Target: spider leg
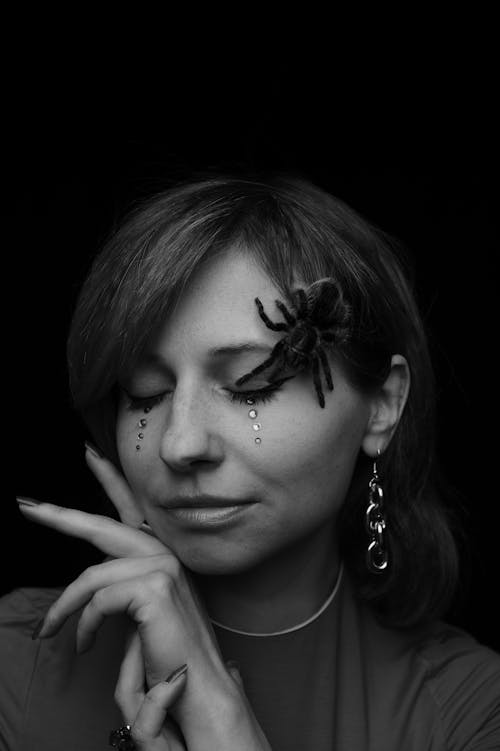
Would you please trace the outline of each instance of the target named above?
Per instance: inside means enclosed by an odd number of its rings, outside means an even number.
[[[316,354],[312,354],[312,369],[314,385],[316,390],[320,406],[324,408],[325,404],[324,397],[322,390],[321,383],[319,367],[318,358]]]
[[[279,309],[290,327],[295,326],[296,322],[296,318],[291,314],[283,303],[279,300],[275,300],[275,304]]]
[[[277,376],[283,371],[283,367],[285,364],[284,352],[282,352],[276,361],[274,366],[267,377],[266,377],[269,382],[275,382]]]
[[[258,374],[264,370],[268,367],[280,357],[281,352],[285,345],[285,337],[277,342],[270,355],[267,359],[255,368],[250,372],[239,378],[235,383],[235,385],[239,386],[252,378],[253,376]]]
[[[325,378],[327,385],[332,392],[333,390],[333,385],[330,368],[326,354],[321,346],[318,346],[317,351],[321,360],[322,365]]]
[[[255,298],[255,302],[258,308],[259,315],[269,329],[276,331],[288,331],[289,329],[288,325],[283,323],[275,323],[271,321],[265,312],[262,304],[259,298]]]

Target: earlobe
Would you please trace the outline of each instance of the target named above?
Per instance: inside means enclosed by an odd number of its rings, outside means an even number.
[[[407,360],[401,355],[392,355],[390,372],[386,380],[372,400],[371,413],[362,443],[362,448],[369,457],[376,457],[378,450],[384,453],[398,425],[402,415],[408,398],[410,386],[410,370]]]

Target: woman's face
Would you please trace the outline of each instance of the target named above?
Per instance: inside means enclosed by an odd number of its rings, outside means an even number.
[[[274,300],[286,301],[250,256],[235,251],[211,259],[190,283],[147,357],[123,386],[129,394],[122,394],[117,423],[117,445],[122,467],[144,515],[158,537],[194,572],[212,574],[243,572],[333,522],[344,499],[370,415],[369,400],[350,386],[338,365],[329,355],[334,391],[329,391],[322,377],[325,408],[320,408],[310,372],[300,373],[262,400],[255,393],[254,404],[247,404],[244,392],[255,392],[269,385],[263,373],[237,388],[233,383],[265,360],[284,333],[269,330],[259,316],[254,300],[258,296],[272,321],[284,322]],[[177,496],[194,497],[205,494],[251,502],[223,523],[193,522],[178,516],[171,508]],[[260,348],[214,353],[210,350],[233,347],[246,341]],[[257,416],[248,416],[255,409]]]

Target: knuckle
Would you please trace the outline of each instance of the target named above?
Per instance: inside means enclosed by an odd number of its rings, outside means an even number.
[[[121,710],[125,709],[126,702],[126,698],[125,693],[123,689],[120,685],[117,685],[115,689],[113,697],[116,704]]]
[[[124,718],[128,718],[135,717],[138,711],[137,700],[132,690],[123,683],[120,679],[115,687],[113,698],[115,703],[120,710]]]
[[[148,587],[154,594],[165,595],[170,595],[174,588],[174,579],[170,573],[162,570],[162,571],[153,571],[148,578]]]
[[[106,597],[105,589],[99,589],[94,593],[88,603],[87,607],[92,610],[96,610],[98,611],[101,609],[103,604]]]
[[[156,556],[159,566],[159,571],[163,571],[170,575],[173,578],[179,578],[182,572],[183,568],[178,558],[170,554],[166,555],[161,553],[160,555]]]
[[[174,556],[170,555],[166,557],[167,564],[170,573],[172,577],[178,578],[182,571],[182,566],[179,560]]]
[[[84,570],[80,577],[81,582],[85,585],[90,585],[95,577],[95,573],[97,568],[95,565],[91,565]]]

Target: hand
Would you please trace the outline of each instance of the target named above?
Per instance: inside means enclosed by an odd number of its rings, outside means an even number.
[[[125,480],[108,460],[96,457],[87,451],[87,463],[102,484],[126,524],[101,516],[43,503],[34,507],[22,506],[22,511],[32,520],[52,527],[64,533],[85,539],[113,558],[95,566],[91,566],[69,585],[47,613],[39,637],[45,638],[55,634],[71,614],[83,607],[77,629],[77,650],[82,652],[91,647],[98,629],[107,614],[125,612],[136,622],[143,658],[146,682],[149,690],[161,684],[170,673],[184,663],[188,665],[188,676],[184,690],[169,712],[181,728],[190,751],[212,748],[234,748],[234,725],[244,729],[250,742],[265,740],[241,688],[237,686],[224,664],[213,629],[189,574],[169,548],[153,536],[137,529],[143,518]],[[239,748],[263,749],[269,746],[253,744]]]
[[[187,677],[185,672],[172,683],[160,682],[145,694],[144,690],[145,674],[140,635],[135,631],[129,641],[121,667],[115,695],[124,717],[125,723],[131,726],[131,736],[138,751],[187,751],[186,746],[178,729],[167,716],[167,711],[176,700],[185,687]]]
[[[156,685],[145,695],[144,690],[145,673],[140,636],[135,631],[129,641],[121,668],[115,694],[123,714],[125,723],[131,726],[131,736],[139,751],[187,751],[182,735],[177,727],[167,715],[167,711],[176,700],[184,688],[187,677],[186,671],[179,675],[179,670],[173,683],[162,682]],[[227,667],[236,683],[242,686],[241,676],[236,668],[228,663]]]

